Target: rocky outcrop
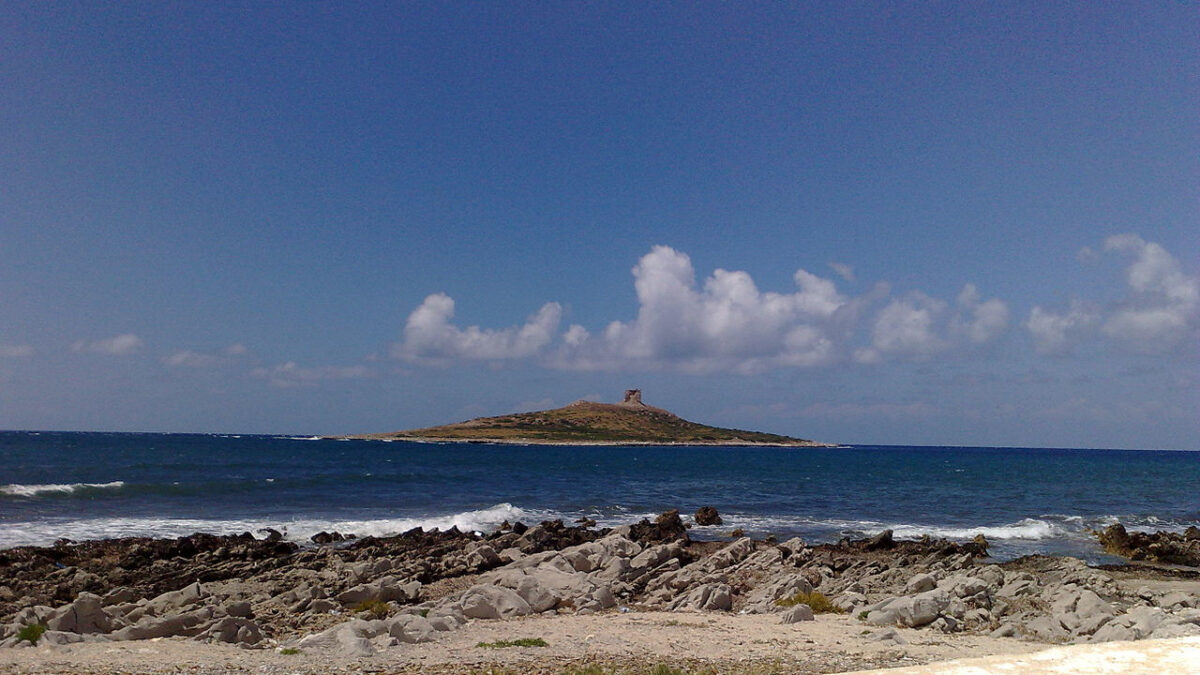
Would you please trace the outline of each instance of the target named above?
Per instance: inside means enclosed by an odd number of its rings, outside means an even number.
[[[723,525],[723,521],[716,508],[709,506],[703,506],[694,514],[694,520],[697,525],[704,526]]]
[[[517,523],[486,537],[465,533],[412,531],[396,537],[360,539],[279,555],[278,542],[240,538],[192,539],[193,555],[154,560],[139,570],[120,568],[114,561],[139,559],[116,544],[61,545],[49,551],[71,566],[46,566],[46,549],[21,549],[0,553],[0,596],[10,609],[0,622],[0,645],[28,644],[16,638],[23,626],[44,624],[46,644],[181,637],[253,647],[287,645],[352,657],[367,657],[382,650],[432,640],[471,621],[497,620],[539,613],[590,613],[630,607],[685,612],[739,612],[777,615],[782,623],[813,620],[816,608],[848,612],[883,642],[903,644],[896,627],[951,633],[974,632],[1048,642],[1089,642],[1200,635],[1200,596],[1177,589],[1130,588],[1111,574],[1074,559],[1034,556],[998,565],[983,557],[987,542],[903,541],[885,533],[867,539],[812,546],[797,538],[777,543],[740,538],[730,542],[692,542],[676,510],[654,519],[606,531],[549,521],[530,527]],[[148,547],[171,555],[185,549],[178,540]],[[213,581],[202,580],[208,561],[221,571]],[[149,593],[165,584],[167,569],[179,573],[173,586]],[[63,593],[66,601],[39,602]],[[224,577],[237,567],[245,577]]]
[[[1188,528],[1184,533],[1160,532],[1151,533],[1129,532],[1119,522],[1095,534],[1106,551],[1135,560],[1200,567],[1200,528],[1193,526]]]

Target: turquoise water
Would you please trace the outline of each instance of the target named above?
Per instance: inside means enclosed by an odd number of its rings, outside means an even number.
[[[179,536],[196,531],[223,533],[274,527],[300,542],[322,529],[376,535],[400,532],[415,526],[487,530],[503,521],[590,517],[607,526],[628,522],[676,507],[686,514],[705,504],[717,507],[726,524],[693,530],[694,537],[718,538],[739,527],[754,535],[801,536],[813,542],[863,536],[889,528],[902,538],[927,534],[964,540],[983,532],[1001,559],[1029,553],[1073,553],[1096,561],[1102,556],[1086,531],[1118,520],[1133,528],[1179,530],[1200,523],[1200,453],[1114,450],[865,446],[830,449],[662,447],[570,447],[459,445],[312,440],[265,436],[0,432],[0,547],[117,536]]]

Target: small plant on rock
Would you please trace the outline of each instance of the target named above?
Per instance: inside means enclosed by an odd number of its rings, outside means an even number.
[[[30,624],[23,627],[19,630],[16,636],[19,641],[27,641],[32,645],[36,645],[47,629],[47,625],[38,623],[40,624]]]
[[[379,620],[386,618],[391,614],[392,609],[390,605],[386,602],[378,600],[368,600],[360,603],[354,607],[353,612],[361,614],[365,614],[371,618]]]
[[[775,601],[776,605],[782,607],[793,607],[799,604],[806,604],[811,608],[814,614],[831,613],[841,614],[846,611],[835,605],[825,596],[821,593],[816,591],[810,592],[799,592],[791,596],[779,599]]]

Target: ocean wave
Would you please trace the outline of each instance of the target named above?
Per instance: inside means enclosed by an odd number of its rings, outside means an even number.
[[[763,516],[731,513],[722,515],[724,521],[721,526],[695,527],[701,531],[719,531],[740,528],[753,534],[770,533],[796,533],[819,540],[829,540],[844,536],[858,537],[869,536],[890,529],[897,539],[915,539],[925,536],[955,540],[969,540],[979,533],[991,540],[1038,540],[1059,538],[1083,532],[1083,526],[1070,527],[1053,519],[1028,518],[1009,524],[972,526],[902,523],[846,519],[824,519],[801,516]]]
[[[40,495],[57,494],[69,494],[87,491],[119,489],[125,486],[125,481],[113,481],[106,483],[40,484],[9,484],[0,486],[0,494],[15,497],[35,497]]]
[[[990,540],[1037,540],[1057,538],[1071,534],[1068,529],[1056,523],[1040,519],[1026,518],[1015,523],[993,526],[961,527],[945,527],[918,525],[898,525],[891,528],[895,537],[902,539],[913,539],[927,535],[932,537],[956,540],[965,540],[981,535]]]
[[[496,530],[503,521],[533,523],[557,516],[547,512],[521,508],[508,503],[501,503],[487,508],[456,513],[396,518],[340,519],[301,518],[289,520],[265,518],[257,519],[203,519],[127,517],[6,523],[0,531],[0,548],[49,545],[60,538],[82,541],[86,540],[131,537],[174,538],[200,532],[214,534],[234,534],[248,531],[260,535],[262,530],[271,528],[281,532],[287,540],[306,544],[313,535],[323,531],[336,531],[346,534],[383,537],[399,534],[417,527],[444,530],[455,527],[462,531],[489,532]]]

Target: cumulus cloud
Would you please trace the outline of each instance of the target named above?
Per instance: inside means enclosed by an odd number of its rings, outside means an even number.
[[[238,342],[217,352],[198,352],[190,350],[181,350],[163,358],[162,362],[166,365],[174,367],[181,367],[202,368],[224,365],[234,362],[237,357],[243,356],[248,353],[247,348]]]
[[[888,284],[881,282],[857,298],[843,294],[834,281],[799,268],[793,275],[794,290],[784,293],[760,290],[748,272],[718,269],[700,282],[689,255],[667,246],[654,246],[632,269],[638,306],[633,321],[612,321],[596,332],[575,323],[560,332],[561,306],[550,302],[522,325],[502,329],[462,328],[453,323],[455,302],[443,293],[428,296],[407,318],[403,340],[390,348],[393,358],[428,364],[531,358],[549,367],[580,370],[643,370],[668,369],[696,373],[715,372],[757,373],[780,367],[815,367],[853,360],[870,364],[892,358],[923,359],[963,344],[980,344],[994,340],[1006,330],[1010,313],[1004,301],[982,299],[974,284],[965,286],[954,306],[918,292],[893,300],[874,315],[868,346],[861,346],[859,331],[865,318],[892,293]],[[849,265],[830,263],[844,277],[854,277]]]
[[[690,257],[667,246],[656,246],[632,269],[639,306],[636,319],[630,322],[614,321],[596,336],[577,324],[569,327],[554,362],[567,368],[600,369],[629,366],[668,367],[695,372],[718,370],[757,372],[774,365],[812,366],[834,361],[838,348],[833,331],[837,314],[850,303],[832,281],[799,269],[794,275],[795,293],[760,292],[748,272],[718,269],[698,287]]]
[[[104,339],[89,342],[84,340],[79,340],[71,345],[71,351],[78,353],[89,353],[122,356],[134,354],[144,346],[143,341],[135,334],[127,333]]]
[[[270,368],[256,368],[251,373],[254,377],[268,380],[272,386],[283,387],[315,386],[318,382],[328,380],[336,380],[359,379],[373,376],[373,371],[363,365],[347,366],[333,366],[303,367],[294,362],[290,361]]]
[[[1103,333],[1135,351],[1156,353],[1168,351],[1182,343],[1187,336],[1195,330],[1200,307],[1200,279],[1183,273],[1177,260],[1157,243],[1147,242],[1136,235],[1125,234],[1109,237],[1104,243],[1105,251],[1130,255],[1135,259],[1126,270],[1126,281],[1134,293],[1127,298],[1107,317],[1102,326]]]
[[[1200,278],[1184,273],[1178,261],[1160,245],[1132,234],[1123,234],[1108,237],[1103,243],[1103,252],[1131,257],[1132,261],[1124,272],[1130,294],[1105,308],[1074,299],[1066,312],[1057,312],[1035,305],[1025,323],[1040,354],[1064,355],[1085,338],[1102,335],[1124,348],[1141,353],[1166,353],[1195,340],[1200,322]],[[1099,255],[1085,247],[1088,257]]]
[[[877,314],[873,325],[871,346],[855,352],[855,359],[862,363],[876,363],[891,355],[924,359],[949,347],[950,343],[938,334],[936,326],[946,309],[946,303],[919,292],[914,292],[902,299],[894,299]]]
[[[951,321],[951,329],[953,333],[963,336],[972,343],[981,344],[995,339],[1007,329],[1011,313],[1006,303],[998,299],[982,301],[976,285],[967,283],[957,298],[957,305],[961,313]]]
[[[34,352],[33,348],[27,345],[12,345],[0,343],[0,358],[22,358],[31,356]]]
[[[445,363],[458,359],[496,361],[534,357],[553,340],[562,315],[562,307],[557,303],[547,303],[522,326],[496,330],[472,326],[462,329],[452,324],[455,305],[454,300],[444,293],[429,295],[409,316],[404,331],[404,340],[391,348],[392,356],[404,360],[434,364]]]
[[[1078,301],[1073,301],[1067,312],[1056,312],[1035,306],[1025,324],[1034,341],[1035,350],[1041,355],[1064,355],[1070,353],[1076,344],[1092,330],[1099,321],[1099,313],[1095,308]]]

